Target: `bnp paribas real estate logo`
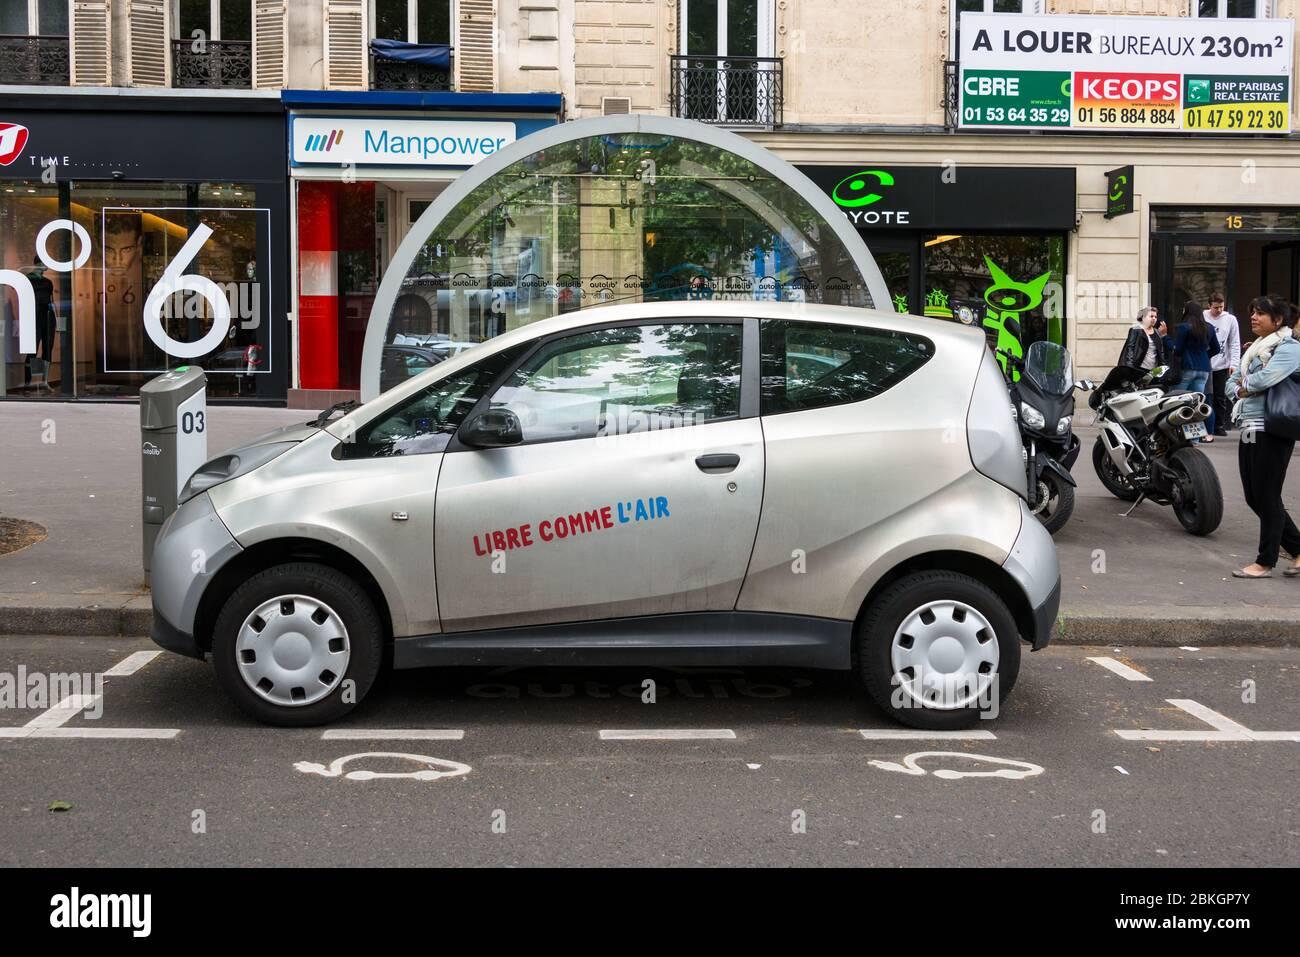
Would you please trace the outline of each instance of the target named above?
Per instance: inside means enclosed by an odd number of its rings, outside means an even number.
[[[1207,79],[1188,79],[1186,89],[1186,102],[1200,104],[1210,103],[1212,99],[1211,81]]]

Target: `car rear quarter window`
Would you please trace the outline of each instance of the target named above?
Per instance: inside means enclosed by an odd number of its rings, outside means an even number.
[[[926,363],[934,355],[934,343],[922,336],[854,325],[766,319],[761,325],[761,415],[767,415],[846,404],[873,398],[902,381]]]

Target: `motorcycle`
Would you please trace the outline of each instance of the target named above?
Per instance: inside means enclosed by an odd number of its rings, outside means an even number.
[[[1074,509],[1076,480],[1069,473],[1080,452],[1080,440],[1072,431],[1075,387],[1086,385],[1072,381],[1072,365],[1069,351],[1056,343],[1040,341],[1031,344],[1022,358],[1004,350],[998,350],[1011,397],[1013,409],[1023,440],[1031,509],[1050,534],[1054,534],[1067,523]]]
[[[1223,497],[1218,475],[1208,457],[1191,443],[1207,434],[1205,423],[1212,411],[1203,393],[1164,389],[1167,367],[1159,366],[1149,372],[1118,365],[1088,398],[1101,431],[1092,450],[1093,467],[1106,489],[1121,500],[1134,502],[1126,516],[1145,500],[1171,506],[1186,532],[1203,537],[1216,530],[1222,518]]]

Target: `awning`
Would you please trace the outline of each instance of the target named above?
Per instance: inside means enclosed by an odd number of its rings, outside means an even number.
[[[451,46],[444,44],[431,44],[411,43],[389,39],[375,39],[370,42],[371,53],[378,59],[419,64],[443,71],[449,70],[451,65]]]

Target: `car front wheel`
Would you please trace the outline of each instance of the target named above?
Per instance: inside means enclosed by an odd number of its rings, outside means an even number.
[[[252,576],[227,599],[214,626],[212,648],[215,670],[223,688],[244,712],[264,723],[283,726],[311,726],[330,722],[350,712],[373,685],[382,658],[383,625],[369,596],[357,582],[334,568],[314,563],[290,563],[269,568]]]
[[[996,716],[999,703],[1007,697],[1018,675],[1020,653],[1018,628],[1006,605],[989,587],[969,576],[944,570],[913,573],[889,585],[873,602],[858,626],[857,645],[859,671],[873,701],[901,723],[925,730],[954,730],[973,726],[982,715]]]

